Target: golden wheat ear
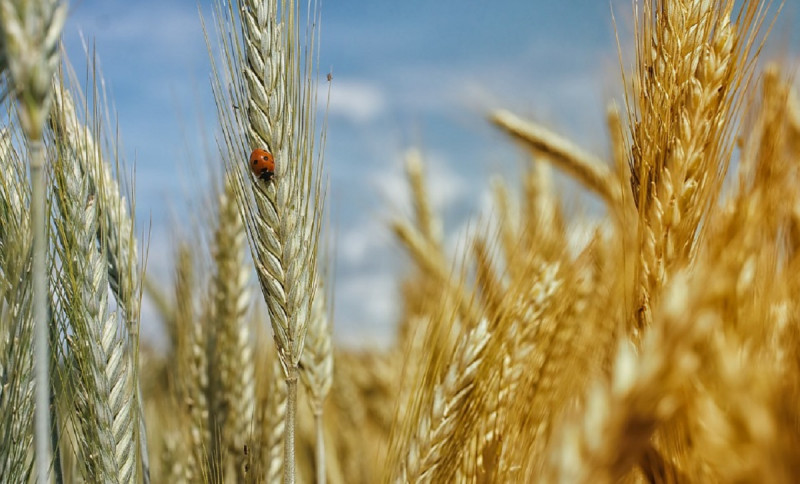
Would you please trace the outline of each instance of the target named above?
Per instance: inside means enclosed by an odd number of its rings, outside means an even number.
[[[633,195],[639,213],[638,234],[641,257],[638,263],[638,306],[635,324],[640,328],[650,323],[660,287],[667,282],[671,271],[695,257],[698,243],[704,235],[704,220],[718,199],[734,147],[733,138],[744,91],[752,77],[757,38],[760,33],[766,13],[761,1],[746,1],[734,20],[733,0],[680,2],[676,3],[648,0],[643,3],[641,16],[637,24],[636,79],[632,96],[628,99],[629,122],[632,142],[630,160],[632,177],[635,181]]]
[[[613,182],[611,173],[604,162],[580,149],[570,141],[536,124],[524,120],[505,110],[498,110],[493,113],[490,118],[495,125],[506,132],[523,146],[534,154],[541,156],[565,171],[589,189],[596,193],[613,208],[619,203],[620,195],[618,188]]]

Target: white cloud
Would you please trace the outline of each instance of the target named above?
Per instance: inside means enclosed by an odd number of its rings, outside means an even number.
[[[464,178],[455,168],[456,164],[444,153],[424,151],[422,154],[423,170],[427,186],[428,195],[434,210],[440,213],[462,200],[469,190],[469,186]],[[396,156],[397,162],[390,167],[374,171],[370,177],[372,182],[387,205],[393,209],[399,209],[410,215],[412,208],[411,192],[403,166],[405,155]]]
[[[337,317],[335,323],[335,331],[337,335],[337,340],[349,346],[364,346],[374,343],[385,345],[389,343],[392,337],[392,329],[395,325],[398,309],[396,279],[394,275],[387,273],[370,273],[352,276],[345,281],[338,282],[336,288],[336,311],[345,317]]]
[[[341,116],[355,123],[362,124],[373,120],[385,112],[387,103],[385,94],[381,88],[376,84],[365,80],[343,79],[334,78],[331,85],[329,112],[332,116]],[[320,96],[326,96],[328,91],[320,89]],[[320,104],[324,104],[325,98],[319,100]]]
[[[196,7],[183,6],[166,2],[150,2],[145,9],[138,2],[132,2],[127,5],[121,4],[96,5],[91,8],[78,6],[68,19],[65,28],[67,34],[73,34],[77,31],[81,32],[91,44],[96,38],[98,49],[118,50],[138,46],[138,49],[125,51],[128,55],[153,56],[152,46],[158,48],[156,57],[170,56],[176,59],[190,52],[205,52],[201,23]],[[203,14],[213,37],[213,22],[209,11],[205,10]]]
[[[370,220],[366,219],[350,227],[341,229],[341,234],[337,238],[337,256],[340,257],[344,264],[357,264],[362,261],[364,257],[374,256],[377,251],[390,249],[391,245],[388,232],[386,226],[375,220]]]

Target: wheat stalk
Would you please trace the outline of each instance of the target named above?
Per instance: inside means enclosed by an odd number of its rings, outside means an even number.
[[[42,135],[51,97],[51,80],[59,61],[58,44],[66,14],[66,5],[53,0],[5,0],[0,3],[0,71],[9,73],[11,80],[11,88],[19,102],[17,112],[22,129],[29,141],[31,176],[31,222],[33,230],[33,301],[35,376],[35,416],[36,478],[39,483],[46,482],[52,457],[51,440],[51,421],[49,409],[49,367],[51,358],[48,343],[48,318],[47,309],[48,299],[46,219],[45,202],[47,195],[44,168],[45,159]]]

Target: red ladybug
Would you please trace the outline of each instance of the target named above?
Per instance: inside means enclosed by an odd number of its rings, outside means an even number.
[[[250,167],[253,174],[262,180],[269,182],[274,175],[275,169],[275,164],[273,155],[269,152],[261,148],[257,148],[252,151],[249,159],[250,163]]]

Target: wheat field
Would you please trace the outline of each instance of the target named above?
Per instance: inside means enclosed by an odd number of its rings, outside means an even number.
[[[549,129],[500,106],[485,116],[529,160],[517,185],[499,178],[492,181],[493,209],[462,239],[463,253],[447,252],[440,215],[432,207],[425,156],[412,148],[404,162],[414,213],[390,224],[412,265],[404,274],[395,342],[389,349],[338,347],[332,333],[334,239],[327,206],[325,96],[317,63],[319,11],[313,2],[307,15],[294,0],[219,2],[212,15],[201,15],[212,64],[212,91],[219,121],[216,180],[209,189],[212,215],[197,220],[195,235],[174,237],[172,281],[155,281],[147,273],[149,242],[136,221],[131,177],[120,155],[109,101],[93,62],[81,82],[58,46],[67,6],[54,0],[0,0],[0,61],[5,125],[0,132],[0,482],[285,483],[465,482],[660,483],[698,482],[789,483],[800,481],[800,298],[800,169],[800,104],[791,66],[761,54],[781,7],[757,0],[634,0],[632,38],[619,38],[624,99],[609,100],[606,129],[611,152],[594,154]],[[554,169],[569,175],[604,204],[605,213],[593,221],[568,217],[563,206],[577,195],[557,192]],[[165,324],[168,348],[162,352],[139,343],[143,297],[153,302]],[[267,149],[276,159],[274,176],[254,176],[247,158],[253,148]],[[578,229],[590,235],[578,245],[570,235]]]

